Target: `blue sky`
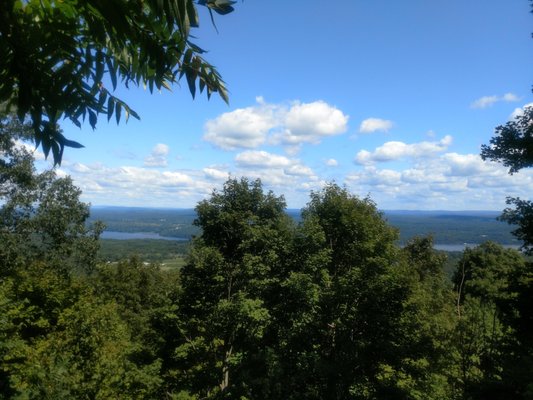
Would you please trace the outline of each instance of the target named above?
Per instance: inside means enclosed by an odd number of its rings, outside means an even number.
[[[143,89],[119,89],[116,93],[141,115],[141,121],[132,120],[118,126],[101,118],[95,131],[86,123],[81,130],[65,122],[63,128],[66,136],[87,146],[83,150],[68,149],[58,173],[71,175],[83,192],[83,200],[96,205],[191,207],[221,186],[228,176],[261,178],[266,188],[284,195],[290,208],[305,206],[311,190],[319,190],[326,182],[334,180],[359,196],[369,195],[383,209],[503,209],[506,195],[529,197],[533,190],[533,172],[523,171],[510,177],[500,165],[480,161],[480,146],[488,142],[496,126],[506,122],[532,100],[533,20],[527,0],[449,0],[445,2],[422,0],[351,0],[265,1],[249,0],[237,3],[233,14],[216,18],[217,34],[206,13],[201,11],[201,27],[195,31],[196,43],[210,51],[205,58],[218,67],[230,90],[230,106],[215,96],[208,102],[204,95],[192,100],[185,82],[171,91],[151,94]]]

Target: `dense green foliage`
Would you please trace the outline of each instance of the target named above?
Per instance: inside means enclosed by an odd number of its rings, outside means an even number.
[[[529,107],[525,107],[524,112],[513,120],[508,122],[504,125],[496,127],[495,131],[495,135],[490,141],[490,145],[482,145],[481,157],[485,160],[489,160],[501,162],[505,166],[509,168],[509,173],[513,174],[524,168],[533,166],[533,107]]]
[[[519,172],[522,168],[528,168],[533,166],[533,107],[530,106],[525,108],[522,114],[517,116],[514,120],[496,128],[495,136],[490,141],[490,145],[483,145],[481,155],[484,160],[490,160],[502,162],[504,166],[509,167],[509,173],[512,174]],[[512,232],[523,244],[522,248],[531,255],[533,255],[533,202],[515,197],[508,197],[506,203],[512,207],[507,207],[503,212],[500,219],[518,227]]]
[[[205,90],[208,96],[217,91],[227,103],[227,92],[224,83],[215,68],[202,58],[203,50],[190,41],[191,28],[199,27],[199,20],[196,5],[201,5],[220,14],[227,14],[233,10],[230,0],[156,0],[140,1],[118,0],[109,1],[87,0],[3,0],[0,4],[0,103],[6,103],[9,110],[16,111],[21,120],[28,116],[32,119],[33,137],[37,145],[41,145],[46,156],[52,151],[55,164],[61,162],[64,147],[83,147],[62,135],[57,124],[64,117],[79,126],[87,118],[94,129],[100,113],[106,114],[108,120],[114,116],[118,124],[121,117],[138,116],[127,104],[112,94],[118,84],[144,86],[152,91],[163,87],[168,89],[185,75],[191,95],[195,96],[197,83],[201,92]]]
[[[11,131],[1,141],[0,164],[3,170],[0,186],[0,398],[33,399],[362,399],[529,399],[533,394],[533,353],[532,330],[533,268],[520,253],[489,242],[461,254],[452,281],[444,274],[446,256],[434,250],[431,237],[414,237],[403,247],[397,246],[398,231],[390,226],[371,199],[361,199],[333,183],[313,193],[298,222],[286,213],[284,198],[264,192],[260,181],[229,179],[222,189],[197,205],[195,224],[201,232],[190,244],[189,254],[181,268],[165,269],[134,257],[109,264],[98,262],[99,226],[87,226],[88,206],[79,201],[80,192],[68,178],[59,178],[50,172],[39,174],[33,169],[32,156],[12,139],[30,129],[11,119],[1,127]]]

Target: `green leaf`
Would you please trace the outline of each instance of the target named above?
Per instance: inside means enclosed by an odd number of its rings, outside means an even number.
[[[196,86],[196,72],[189,68],[186,74],[186,78],[191,95],[192,95],[193,99],[195,98]]]
[[[65,138],[62,142],[63,145],[67,147],[76,148],[84,148],[85,146],[75,141],[70,140],[66,139]]]
[[[89,115],[89,122],[92,128],[94,129],[96,128],[97,118],[96,113],[89,109],[88,111]]]
[[[110,78],[112,82],[113,88],[113,90],[116,90],[117,84],[117,71],[114,63],[109,57],[106,61],[107,65],[108,65]]]
[[[110,96],[108,101],[107,110],[107,117],[108,121],[110,120],[113,114],[115,105],[115,100],[113,96]]]
[[[61,152],[59,144],[55,141],[52,141],[51,146],[52,151],[54,160],[54,165],[61,165],[61,158],[62,152]]]
[[[102,112],[108,94],[107,90],[103,89],[101,89],[100,92],[98,104],[97,108],[97,112]]]
[[[104,61],[103,52],[99,49],[96,54],[95,66],[96,70],[95,77],[95,82],[99,84],[102,80],[104,72]]]
[[[121,112],[122,106],[120,102],[117,102],[115,111],[115,115],[117,124],[118,125],[120,120],[121,114]]]

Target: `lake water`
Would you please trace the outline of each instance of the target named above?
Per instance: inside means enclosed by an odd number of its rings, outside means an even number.
[[[157,233],[151,232],[126,232],[108,231],[104,231],[100,236],[101,239],[130,240],[128,239],[155,239],[159,240],[182,241],[186,241],[189,239],[173,237],[168,237],[162,236]]]
[[[478,246],[478,244],[466,243],[462,243],[464,244],[434,244],[434,249],[443,251],[454,252],[460,252],[464,251],[465,248],[470,247],[472,248]],[[503,245],[504,248],[510,248],[518,250],[521,247],[518,245]]]
[[[190,240],[186,238],[168,237],[162,236],[154,232],[127,232],[109,231],[105,231],[99,236],[103,239],[125,240],[134,239],[154,239],[159,240],[182,241],[187,241]],[[461,244],[434,244],[434,248],[437,250],[453,252],[461,252],[467,247],[476,247],[478,244],[468,243]],[[520,245],[503,245],[503,247],[508,248],[519,249]]]

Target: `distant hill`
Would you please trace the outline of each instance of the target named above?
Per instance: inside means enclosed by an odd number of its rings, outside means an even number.
[[[477,244],[487,240],[491,240],[506,245],[514,245],[519,244],[510,233],[513,227],[496,219],[500,213],[496,211],[448,211],[442,210],[432,211],[384,210],[384,215],[388,222],[399,229],[401,245],[414,236],[433,235],[435,243],[442,244],[459,244],[468,243]],[[155,233],[161,236],[186,239],[199,234],[199,230],[192,225],[196,215],[194,209],[145,208],[139,207],[106,207],[100,206],[91,208],[91,214],[90,221],[101,220],[106,224],[108,231],[118,232],[145,233]],[[286,212],[298,222],[300,219],[300,209],[290,209]]]
[[[435,243],[442,244],[460,244],[465,243],[478,244],[488,240],[507,245],[514,245],[519,244],[511,233],[513,227],[496,219],[501,212],[493,211],[407,211],[390,210],[384,212],[386,218],[391,225],[397,227],[400,231],[401,242],[405,243],[410,237],[430,234],[433,235]]]

